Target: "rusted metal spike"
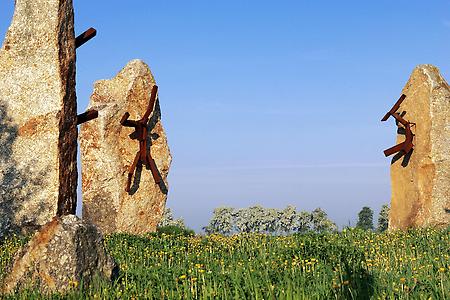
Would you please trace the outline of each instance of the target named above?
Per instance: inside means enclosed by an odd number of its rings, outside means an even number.
[[[404,149],[405,153],[409,153],[413,148],[414,147],[413,142],[414,135],[412,132],[410,124],[408,124],[405,129],[406,129],[405,134],[405,145]]]
[[[159,184],[162,180],[162,179],[157,168],[156,164],[154,160],[151,156],[150,153],[147,157],[147,159],[151,172],[156,184]]]
[[[121,125],[127,127],[135,127],[139,126],[137,121],[128,120],[128,119],[130,115],[127,111],[123,116],[120,122]]]
[[[130,166],[128,174],[128,178],[126,188],[126,192],[130,192],[131,188],[131,185],[132,177],[136,168],[138,163],[139,163],[140,158],[139,151],[136,155],[132,165]]]
[[[402,102],[405,100],[406,96],[407,95],[403,94],[401,96],[394,105],[389,112],[387,112],[385,116],[381,119],[381,121],[385,121],[398,110]]]
[[[83,123],[87,122],[94,119],[98,117],[98,111],[94,109],[91,109],[81,114],[77,115],[77,125],[79,125]]]
[[[127,113],[126,111],[121,119],[120,124],[123,126],[127,126],[125,125],[130,115],[128,112]]]
[[[151,96],[150,98],[149,105],[142,119],[140,119],[146,123],[148,122],[148,119],[154,108],[155,103],[156,99],[157,92],[158,90],[158,86],[154,85],[151,92]]]
[[[96,36],[97,32],[96,29],[95,29],[91,27],[83,33],[77,37],[76,36],[75,44],[76,48],[78,48]]]
[[[396,119],[397,122],[401,124],[406,128],[410,123],[407,121],[397,113],[392,113],[394,114],[390,114]]]
[[[399,144],[392,147],[388,149],[384,150],[384,155],[387,157],[396,153],[400,151],[404,148],[405,142],[403,142]]]

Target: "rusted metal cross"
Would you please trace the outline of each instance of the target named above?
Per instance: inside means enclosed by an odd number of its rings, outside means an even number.
[[[405,134],[405,141],[388,149],[384,150],[384,153],[386,157],[399,152],[400,153],[400,157],[406,155],[412,151],[414,146],[413,143],[414,134],[412,132],[411,127],[416,125],[404,119],[402,114],[396,113],[400,107],[401,103],[406,99],[406,95],[402,94],[398,101],[394,105],[386,114],[382,119],[381,122],[388,120],[390,116],[394,117],[399,128],[403,125]]]
[[[139,143],[139,150],[136,155],[133,163],[130,167],[128,173],[128,179],[125,191],[130,192],[132,178],[138,164],[140,165],[144,164],[148,168],[150,168],[153,177],[156,184],[160,184],[162,180],[161,176],[158,170],[155,162],[151,155],[151,152],[147,142],[148,130],[147,125],[148,127],[149,116],[153,113],[154,109],[158,87],[155,84],[152,89],[149,104],[146,111],[144,115],[141,119],[136,121],[128,120],[130,114],[127,112],[124,114],[120,122],[122,126],[129,127],[134,127]]]

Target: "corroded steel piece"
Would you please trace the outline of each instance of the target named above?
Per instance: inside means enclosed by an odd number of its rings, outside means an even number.
[[[95,37],[97,32],[96,29],[92,28],[90,28],[84,32],[80,35],[76,37],[75,44],[76,48],[78,48],[87,42],[91,39]]]
[[[81,114],[77,115],[77,125],[79,125],[94,119],[98,117],[98,111],[94,109],[91,109]]]

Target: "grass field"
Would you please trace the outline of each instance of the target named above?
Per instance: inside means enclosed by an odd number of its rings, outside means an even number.
[[[334,234],[315,234],[280,236],[269,236],[257,234],[236,235],[229,237],[214,235],[206,237],[160,236],[141,237],[125,235],[114,235],[106,238],[107,248],[120,266],[121,272],[119,278],[112,284],[98,282],[88,290],[77,288],[65,298],[72,299],[86,298],[103,299],[292,299],[450,299],[450,230],[428,230],[377,234],[365,231],[349,230]],[[15,238],[2,243],[0,250],[2,271],[16,249],[22,244],[23,240]],[[24,299],[42,299],[36,291],[26,291],[13,297]],[[58,295],[48,297],[58,299]]]

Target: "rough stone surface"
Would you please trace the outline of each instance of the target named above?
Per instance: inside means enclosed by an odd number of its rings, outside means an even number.
[[[403,90],[403,94],[407,96],[398,111],[406,113],[404,119],[417,124],[412,128],[415,135],[414,142],[415,147],[409,160],[402,158],[397,161],[393,160],[391,167],[391,174],[392,194],[389,227],[391,229],[403,229],[411,227],[445,226],[450,224],[450,90],[449,86],[436,67],[429,65],[421,65],[416,67]],[[404,141],[404,135],[398,134],[397,143]]]
[[[132,163],[139,148],[139,142],[130,138],[134,132],[133,128],[121,126],[120,121],[125,112],[130,112],[130,120],[138,120],[143,116],[149,103],[152,88],[155,81],[148,66],[140,60],[133,60],[114,78],[110,80],[103,80],[96,82],[89,107],[99,110],[99,118],[81,125],[80,136],[82,167],[83,218],[92,222],[101,228],[104,233],[123,232],[138,234],[154,231],[164,211],[167,194],[167,177],[171,161],[171,156],[162,124],[159,99],[156,102],[154,112],[150,119],[148,129],[148,142],[151,146],[151,152],[163,180],[162,184],[158,185],[154,182],[151,172],[144,167],[137,170],[133,180],[130,193],[125,192],[128,169]]]
[[[118,269],[112,258],[108,256],[104,247],[103,237],[98,228],[94,225],[83,222],[74,215],[67,215],[62,217],[56,217],[39,230],[23,249],[19,250],[9,271],[2,285],[2,292],[6,293],[27,288],[37,288],[45,292],[64,292],[71,288],[77,287],[82,282],[83,286],[88,285],[96,275],[110,280],[117,275]]]
[[[74,213],[76,206],[76,189],[77,179],[76,156],[77,145],[75,79],[75,50],[72,0],[16,0],[14,16],[0,52],[0,235],[9,230],[36,228],[50,221],[55,215]]]

